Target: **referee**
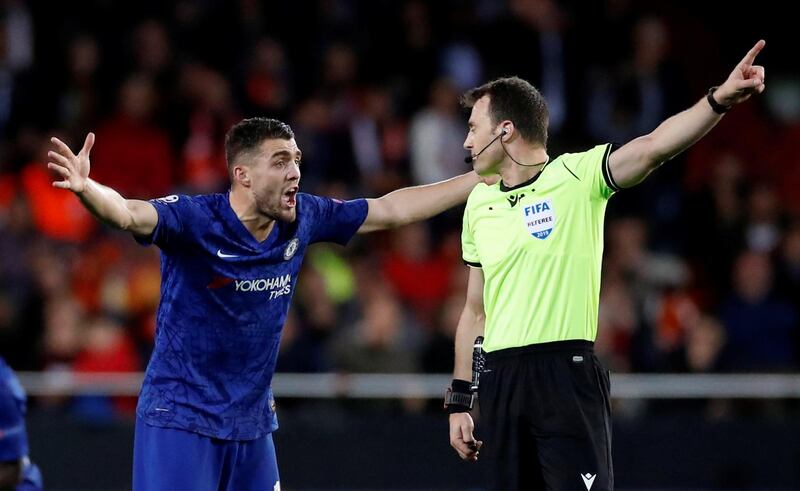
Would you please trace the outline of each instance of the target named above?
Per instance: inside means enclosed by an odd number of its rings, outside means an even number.
[[[603,245],[603,223],[607,201],[617,190],[638,184],[663,163],[686,149],[708,132],[731,107],[764,90],[764,68],[753,64],[765,43],[762,39],[751,49],[726,80],[690,108],[664,121],[652,132],[620,147],[604,143],[582,153],[566,154],[550,160],[546,152],[548,115],[546,101],[532,85],[516,77],[498,79],[465,93],[464,104],[472,108],[465,145],[475,170],[483,176],[499,174],[501,180],[494,185],[478,184],[469,196],[463,218],[462,245],[463,259],[470,267],[466,302],[456,333],[454,379],[444,402],[449,414],[450,442],[462,459],[476,461],[479,453],[487,463],[489,490],[565,490],[600,491],[613,489],[609,375],[592,353],[596,335]],[[477,336],[485,336],[486,368],[480,375],[481,431],[485,446],[473,437],[474,423],[469,413],[474,397],[471,385],[473,345]]]

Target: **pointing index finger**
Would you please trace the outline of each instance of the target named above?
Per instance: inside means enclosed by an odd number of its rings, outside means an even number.
[[[759,53],[765,46],[765,42],[762,38],[752,47],[744,57],[740,63],[740,65],[746,65],[748,66],[752,65],[756,57]]]

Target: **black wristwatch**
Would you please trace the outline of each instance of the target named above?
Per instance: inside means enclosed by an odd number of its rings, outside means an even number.
[[[713,96],[714,92],[718,89],[718,85],[710,88],[706,98],[713,111],[718,114],[724,114],[730,110],[732,106],[726,106],[721,104],[717,102]]]
[[[448,414],[465,412],[469,412],[474,406],[475,399],[477,398],[477,394],[470,389],[471,383],[463,380],[454,379],[450,387],[445,390],[444,407]]]

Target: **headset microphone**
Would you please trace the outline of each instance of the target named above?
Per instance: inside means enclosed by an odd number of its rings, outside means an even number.
[[[464,158],[464,162],[468,164],[474,162],[478,157],[481,154],[498,139],[507,134],[507,129],[503,128],[500,134],[495,137],[485,146],[476,154],[473,156],[469,156]]]

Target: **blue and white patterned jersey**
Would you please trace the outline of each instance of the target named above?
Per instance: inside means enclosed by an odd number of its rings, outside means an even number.
[[[267,239],[259,243],[238,218],[230,205],[228,194],[189,196],[171,196],[151,201],[158,213],[158,224],[150,236],[136,238],[142,244],[154,243],[161,248],[161,298],[158,310],[155,347],[147,369],[136,412],[147,423],[156,426],[182,429],[225,440],[251,440],[277,429],[271,385],[275,367],[280,337],[307,247],[312,243],[328,241],[345,245],[365,220],[369,208],[366,200],[341,201],[300,193],[297,197],[296,220],[291,223],[277,221]]]

